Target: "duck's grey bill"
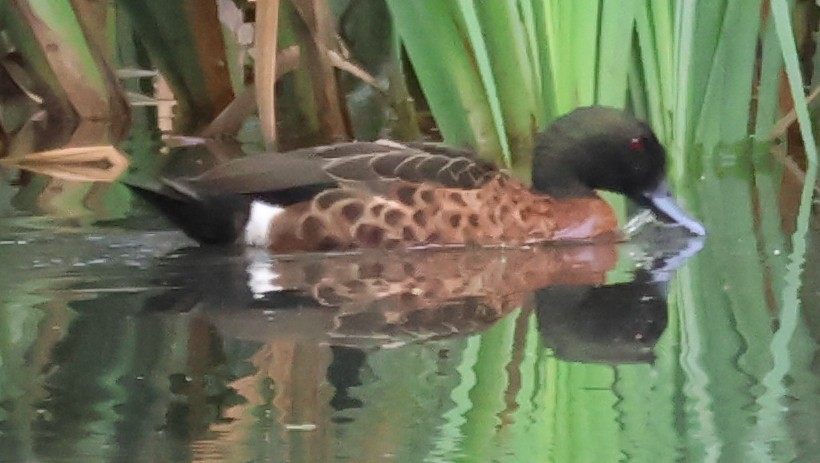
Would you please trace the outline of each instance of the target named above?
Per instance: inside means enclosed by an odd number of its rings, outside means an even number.
[[[672,196],[665,182],[661,182],[655,190],[643,194],[647,205],[661,220],[675,223],[681,225],[695,235],[702,236],[706,236],[706,230],[704,226],[685,212],[676,202]]]

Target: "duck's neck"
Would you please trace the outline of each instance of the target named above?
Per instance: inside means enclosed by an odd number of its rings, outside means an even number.
[[[578,198],[595,196],[595,192],[579,182],[571,180],[558,174],[552,175],[539,175],[533,174],[532,185],[532,191],[556,198],[568,198],[573,197]]]
[[[574,197],[578,198],[589,197],[593,197],[596,195],[595,191],[582,183],[578,178],[577,174],[569,164],[560,162],[555,157],[540,155],[536,155],[533,161],[532,174],[532,188],[535,192],[557,198],[567,198]]]
[[[537,137],[532,166],[532,189],[536,192],[558,198],[580,197],[592,197],[596,195],[595,191],[580,180],[579,168],[587,157],[585,152],[588,148],[589,139],[579,138],[578,134],[559,124],[554,124],[548,131],[541,134]]]

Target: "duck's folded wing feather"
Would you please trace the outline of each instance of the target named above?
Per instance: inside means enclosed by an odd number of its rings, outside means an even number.
[[[379,190],[386,183],[401,181],[416,183],[431,183],[450,188],[478,189],[498,171],[491,162],[475,158],[467,151],[457,150],[430,143],[401,144],[394,142],[353,142],[296,150],[291,152],[262,154],[232,161],[214,168],[191,181],[210,190],[248,194],[256,194],[309,187],[328,187],[340,184],[351,187]]]
[[[249,194],[286,190],[301,187],[335,183],[334,179],[325,172],[324,167],[327,161],[319,158],[303,156],[293,156],[276,153],[267,153],[239,159],[214,167],[198,177],[191,179],[190,183],[210,191]]]
[[[422,149],[426,145],[396,145],[392,151],[354,155],[332,159],[324,170],[339,182],[361,182],[365,183],[399,181],[415,183],[430,183],[450,188],[462,188],[466,189],[479,188],[498,171],[492,163],[472,157],[469,152],[440,150],[439,152]]]

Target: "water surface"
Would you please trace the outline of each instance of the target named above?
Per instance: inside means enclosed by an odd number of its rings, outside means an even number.
[[[808,233],[808,254],[793,252],[795,182],[772,160],[750,161],[742,147],[723,150],[697,171],[685,197],[689,209],[706,223],[710,233],[703,241],[685,240],[679,230],[650,226],[629,244],[420,251],[403,254],[374,252],[330,255],[272,256],[266,253],[198,248],[118,184],[86,183],[15,171],[3,171],[0,231],[0,461],[273,461],[316,462],[339,461],[813,461],[820,450],[817,350],[818,316],[816,226]],[[164,171],[202,169],[211,162],[193,147],[162,160]]]

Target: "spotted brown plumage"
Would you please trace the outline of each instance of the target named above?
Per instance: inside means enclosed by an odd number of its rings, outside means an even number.
[[[264,246],[276,252],[346,250],[364,247],[390,248],[435,245],[518,244],[558,240],[613,240],[619,236],[617,220],[610,206],[597,195],[596,189],[614,190],[653,210],[661,220],[678,223],[694,234],[705,234],[704,227],[684,213],[672,200],[664,183],[665,150],[646,124],[614,108],[581,108],[560,119],[538,136],[533,161],[532,187],[528,187],[508,173],[464,150],[427,142],[400,143],[395,141],[353,142],[303,149],[286,153],[263,154],[223,164],[194,179],[165,181],[163,188],[145,194],[190,235],[203,242],[219,244],[237,243]]]
[[[499,172],[479,188],[468,189],[448,188],[426,183],[393,182],[380,194],[354,187],[329,189],[317,195],[314,199],[288,207],[270,223],[270,248],[279,251],[311,250],[315,251],[349,249],[360,247],[393,247],[433,244],[453,244],[529,243],[548,240],[556,237],[581,239],[597,236],[614,229],[617,223],[608,206],[599,199],[580,199],[571,201],[575,207],[557,203],[552,199],[535,195],[518,182]]]
[[[509,249],[502,252],[496,249],[479,249],[467,251],[452,249],[445,249],[432,252],[409,252],[396,259],[385,259],[385,255],[378,251],[353,256],[342,254],[324,258],[301,257],[263,262],[270,267],[268,284],[281,290],[297,290],[308,294],[321,305],[338,306],[354,303],[359,307],[366,307],[369,301],[392,299],[395,303],[384,306],[400,310],[406,309],[432,308],[450,302],[477,297],[496,312],[522,306],[522,299],[534,290],[553,285],[599,285],[605,283],[606,275],[617,263],[618,251],[614,243],[588,246],[564,246]]]

